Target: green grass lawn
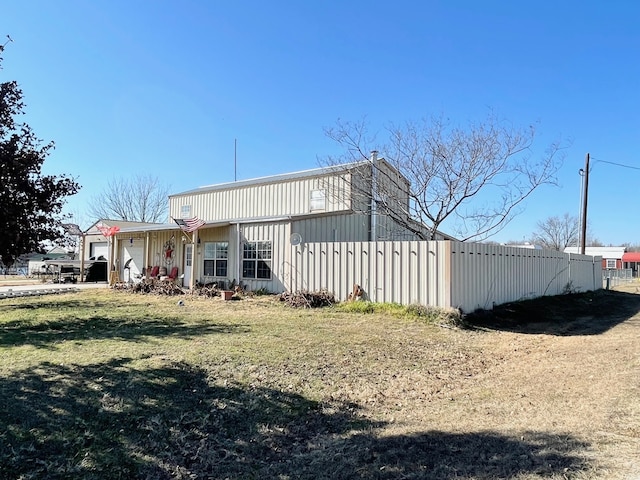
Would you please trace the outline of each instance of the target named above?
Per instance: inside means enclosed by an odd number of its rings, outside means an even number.
[[[416,317],[374,313],[353,313],[334,308],[315,310],[293,310],[265,296],[230,302],[188,296],[180,307],[175,297],[144,296],[106,290],[92,290],[71,294],[0,300],[0,478],[222,479],[475,478],[600,478],[600,471],[620,475],[593,451],[607,448],[607,442],[588,436],[589,426],[545,423],[538,416],[505,422],[500,405],[521,400],[504,398],[494,391],[498,382],[507,387],[512,378],[486,375],[503,367],[494,353],[504,347],[503,340],[529,342],[533,338],[514,333],[444,328]],[[538,405],[541,416],[554,405]]]

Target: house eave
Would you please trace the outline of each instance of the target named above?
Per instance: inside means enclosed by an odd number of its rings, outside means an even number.
[[[283,174],[274,175],[218,184],[209,185],[169,195],[169,199],[177,197],[195,194],[232,189],[242,187],[260,185],[300,179],[307,178],[319,177],[341,173],[348,173],[353,170],[360,167],[371,165],[370,160],[365,160],[358,162],[354,162],[332,166],[318,168]],[[390,168],[396,169],[382,158],[376,160],[385,164]]]

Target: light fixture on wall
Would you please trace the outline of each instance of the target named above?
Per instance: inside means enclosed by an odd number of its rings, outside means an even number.
[[[198,238],[197,242],[200,246],[201,242],[201,240],[202,239]]]
[[[132,238],[131,236],[129,240],[130,244],[133,244],[134,242],[133,236]]]

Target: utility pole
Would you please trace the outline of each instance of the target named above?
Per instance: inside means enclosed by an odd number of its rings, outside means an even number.
[[[583,198],[582,213],[582,225],[581,244],[580,253],[584,255],[586,247],[587,216],[588,185],[589,175],[589,164],[590,156],[587,152],[586,157],[584,172]]]

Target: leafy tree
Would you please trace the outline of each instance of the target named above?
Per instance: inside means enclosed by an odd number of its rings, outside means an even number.
[[[440,117],[387,127],[388,140],[381,146],[372,149],[375,138],[369,134],[366,122],[337,122],[337,126],[325,130],[327,136],[337,142],[345,153],[337,158],[330,157],[325,161],[330,165],[352,161],[358,162],[369,159],[369,150],[376,150],[410,182],[409,202],[394,193],[404,188],[404,180],[389,175],[372,160],[371,164],[379,178],[376,196],[371,203],[377,214],[389,216],[396,222],[423,239],[434,239],[439,228],[446,220],[448,232],[462,240],[483,240],[502,230],[521,209],[523,202],[542,185],[556,183],[555,176],[562,162],[562,147],[558,141],[550,144],[538,158],[533,159],[531,152],[536,133],[534,127],[517,128],[490,113],[483,121],[459,127]],[[367,182],[352,182],[353,193],[362,195],[365,203],[372,195],[371,187],[358,192],[358,186]]]
[[[578,217],[566,213],[562,216],[551,216],[544,220],[537,223],[537,231],[534,233],[532,241],[548,249],[563,251],[566,247],[578,245],[580,233],[580,223]]]
[[[42,241],[59,239],[64,219],[62,209],[67,197],[76,193],[80,187],[73,179],[63,175],[43,175],[41,171],[43,162],[54,147],[53,142],[43,144],[28,125],[19,121],[18,117],[24,114],[23,94],[16,81],[0,82],[0,206],[0,224],[2,231],[0,238],[0,259],[5,266],[11,266],[19,255],[38,250]],[[4,51],[4,46],[0,46],[0,53]]]
[[[109,181],[104,191],[92,198],[88,208],[89,214],[96,218],[143,222],[159,222],[167,220],[168,210],[168,197],[169,187],[161,183],[158,178],[148,175],[137,175],[129,178],[119,177]]]

